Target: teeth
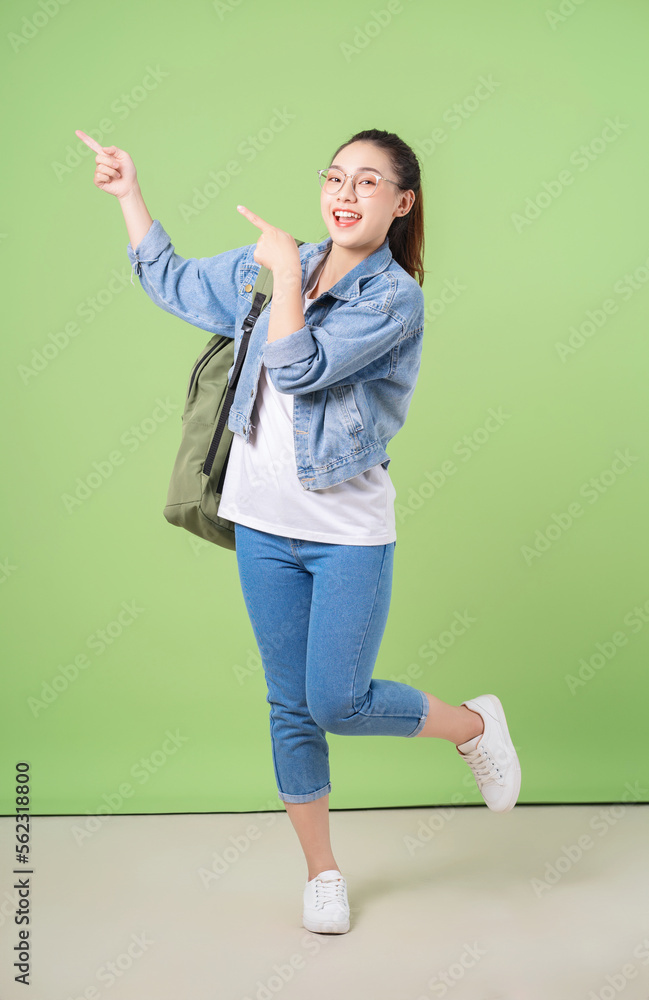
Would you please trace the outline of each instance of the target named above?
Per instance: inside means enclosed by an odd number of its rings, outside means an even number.
[[[344,211],[337,211],[333,213],[336,217],[349,218],[360,218],[360,215],[352,212]]]

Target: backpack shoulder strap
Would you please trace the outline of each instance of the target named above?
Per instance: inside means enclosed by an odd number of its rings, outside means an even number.
[[[259,316],[272,297],[273,283],[273,275],[271,270],[262,265],[252,290],[252,307],[244,320],[242,327],[243,333],[228,386],[233,394],[245,359],[251,332]],[[227,407],[228,411],[233,395],[232,398],[227,400]],[[300,246],[304,241],[296,240],[296,244]]]

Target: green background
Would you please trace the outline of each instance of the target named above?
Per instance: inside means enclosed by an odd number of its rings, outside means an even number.
[[[277,810],[264,676],[239,586],[235,555],[170,526],[161,514],[176,452],[187,377],[210,335],[156,308],[130,274],[126,231],[118,202],[93,186],[94,154],[73,134],[77,127],[132,154],[146,203],[182,256],[207,256],[257,241],[258,232],[235,209],[238,202],[306,242],[325,238],[316,172],[354,131],[374,127],[395,131],[414,147],[422,164],[426,225],[426,328],[421,373],[405,427],[388,447],[398,502],[393,602],[374,676],[405,680],[453,704],[489,691],[501,697],[522,766],[521,804],[648,800],[646,726],[649,590],[646,515],[649,498],[647,359],[647,31],[649,12],[643,3],[441,2],[289,4],[69,2],[49,16],[32,0],[2,8],[4,109],[4,193],[0,242],[4,283],[1,383],[3,450],[1,607],[3,626],[0,813],[12,812],[14,763],[30,761],[35,814]],[[449,742],[426,739],[329,737],[333,808],[483,803],[475,783]],[[69,513],[63,500],[116,450],[122,460]],[[140,609],[128,625],[114,625],[124,602]],[[448,630],[463,613],[474,620],[461,636]],[[164,749],[167,730],[185,739],[173,754]],[[153,417],[159,398],[173,410],[162,422]],[[102,652],[94,638],[104,628],[113,636]],[[87,665],[74,676],[74,659],[85,652]]]

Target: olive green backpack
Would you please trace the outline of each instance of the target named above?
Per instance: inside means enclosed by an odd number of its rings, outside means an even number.
[[[243,334],[232,375],[228,383],[228,373],[235,359],[233,338],[217,333],[210,339],[191,370],[182,420],[182,439],[172,472],[164,514],[168,522],[225,548],[236,550],[233,521],[219,516],[219,507],[233,436],[227,422],[252,330],[260,314],[271,299],[273,286],[273,273],[262,265],[252,290],[252,307],[243,322]],[[297,247],[305,242],[296,239]]]

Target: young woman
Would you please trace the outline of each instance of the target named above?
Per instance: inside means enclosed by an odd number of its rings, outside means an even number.
[[[256,242],[209,258],[185,259],[176,254],[165,229],[147,213],[131,158],[117,146],[102,147],[80,131],[76,134],[97,152],[94,184],[119,199],[129,235],[128,255],[145,291],[157,305],[201,328],[233,337],[237,351],[254,280],[262,263],[273,271],[273,298],[256,323],[228,422],[234,433],[219,513],[235,522],[236,555],[242,592],[263,663],[268,691],[272,752],[277,788],[304,851],[308,871],[303,897],[303,925],[314,932],[346,933],[350,925],[346,881],[331,850],[327,799],[331,790],[326,733],[435,737],[451,741],[473,772],[488,808],[501,813],[513,809],[520,790],[520,767],[499,698],[487,693],[454,706],[404,683],[371,678],[389,611],[396,535],[387,443],[404,424],[419,370],[424,327],[423,270],[424,221],[420,171],[415,152],[395,134],[373,129],[355,134],[335,151],[328,168],[319,170],[322,215],[329,235],[321,242],[296,245],[294,237],[241,206],[237,208],[262,233]]]

